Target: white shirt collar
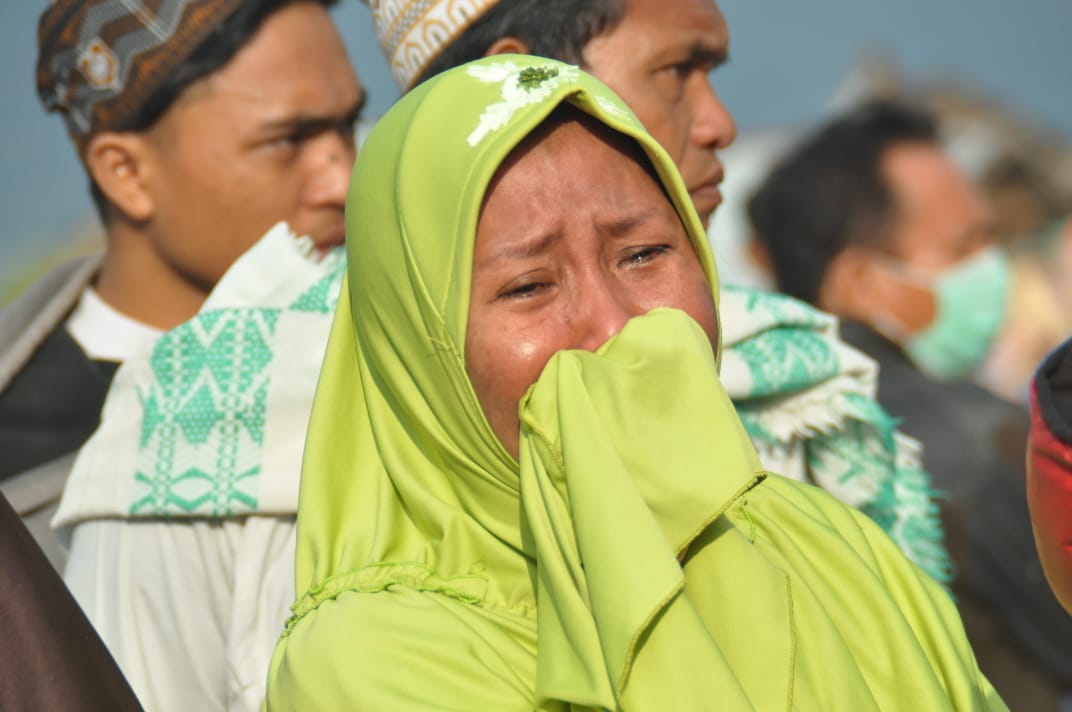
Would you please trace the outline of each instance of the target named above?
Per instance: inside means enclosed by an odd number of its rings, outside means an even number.
[[[90,359],[122,362],[130,358],[150,354],[154,345],[164,331],[146,325],[121,313],[102,300],[92,287],[87,287],[83,292],[77,305],[67,322],[67,330]]]

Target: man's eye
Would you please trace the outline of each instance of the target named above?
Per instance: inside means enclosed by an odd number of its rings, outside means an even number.
[[[695,67],[694,62],[690,61],[676,64],[671,67],[671,69],[678,78],[683,79],[688,77]]]
[[[632,267],[644,265],[653,261],[670,250],[669,245],[656,245],[630,250],[619,262],[620,267]]]
[[[274,138],[267,143],[268,147],[279,149],[290,149],[295,147],[300,143],[302,136],[297,133],[293,133]]]

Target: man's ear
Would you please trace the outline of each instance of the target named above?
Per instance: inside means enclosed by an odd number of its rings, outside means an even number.
[[[502,54],[530,54],[529,47],[526,42],[516,37],[511,36],[507,36],[497,39],[486,51],[484,56],[492,56]]]
[[[768,249],[758,235],[753,234],[747,239],[746,248],[746,254],[755,267],[759,268],[764,274],[774,280],[776,276],[774,270],[773,260]]]
[[[90,176],[113,207],[131,221],[140,222],[150,219],[153,215],[156,207],[154,198],[148,188],[148,178],[151,173],[150,159],[151,151],[145,137],[140,134],[127,132],[101,132],[90,139],[85,150],[84,161]]]
[[[867,250],[853,246],[845,248],[831,260],[823,277],[817,306],[826,311],[869,324],[873,311],[881,300],[880,292],[884,275],[876,267],[876,263]]]

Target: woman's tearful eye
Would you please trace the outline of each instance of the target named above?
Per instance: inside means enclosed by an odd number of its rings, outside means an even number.
[[[663,254],[667,253],[671,248],[667,245],[655,245],[636,248],[627,251],[619,262],[619,267],[636,267],[645,265],[654,261]]]
[[[504,301],[514,301],[530,299],[539,295],[548,289],[550,285],[548,282],[534,280],[530,281],[516,282],[509,285],[505,288],[497,295],[496,299]]]

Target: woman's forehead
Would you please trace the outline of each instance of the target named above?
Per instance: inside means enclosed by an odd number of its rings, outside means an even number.
[[[661,186],[661,182],[648,157],[636,139],[622,133],[583,111],[566,102],[560,105],[514,147],[500,165],[492,182],[523,157],[531,153],[538,145],[549,151],[569,151],[577,143],[598,143],[636,163],[646,171],[656,183]]]
[[[500,167],[485,193],[477,230],[476,260],[505,257],[527,257],[539,252],[571,225],[582,223],[603,235],[618,236],[644,223],[664,222],[680,225],[678,216],[643,152],[633,140],[609,129],[594,131],[580,122],[564,121],[522,143]]]

